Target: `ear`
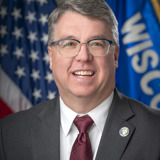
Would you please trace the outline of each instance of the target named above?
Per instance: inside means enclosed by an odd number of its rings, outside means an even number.
[[[50,46],[48,46],[47,49],[48,49],[49,57],[49,66],[52,71],[53,58],[53,48]]]
[[[115,67],[117,70],[118,66],[118,62],[119,52],[119,46],[117,44],[115,47],[114,59],[115,57]]]

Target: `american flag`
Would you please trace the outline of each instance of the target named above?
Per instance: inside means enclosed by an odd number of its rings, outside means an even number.
[[[58,93],[52,74],[49,68],[49,56],[47,52],[48,28],[48,16],[57,5],[55,0],[2,0],[0,3],[0,118],[4,117],[7,114],[30,108],[31,106],[41,102],[55,97]]]

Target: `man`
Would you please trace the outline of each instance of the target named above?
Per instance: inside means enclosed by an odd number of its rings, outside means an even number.
[[[52,12],[49,18],[49,31],[48,50],[50,58],[50,69],[52,70],[54,78],[59,90],[59,96],[52,100],[37,105],[26,111],[11,115],[1,120],[0,142],[0,160],[74,160],[90,160],[88,159],[98,160],[160,160],[160,113],[148,107],[141,103],[127,97],[118,92],[115,88],[115,71],[118,66],[119,44],[118,39],[117,22],[113,13],[106,3],[102,0],[66,0],[59,5],[59,7]],[[82,132],[77,123],[77,117],[89,119],[87,131]],[[77,135],[80,136],[77,149],[75,146]],[[83,149],[83,141],[87,147]],[[85,125],[84,120],[81,121]],[[84,153],[86,150],[87,154]]]

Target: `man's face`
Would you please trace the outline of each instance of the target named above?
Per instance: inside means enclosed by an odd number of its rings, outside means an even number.
[[[118,66],[118,47],[113,44],[111,46],[109,52],[106,56],[102,57],[94,57],[90,55],[88,50],[86,44],[83,44],[80,51],[78,55],[74,57],[65,57],[61,56],[58,52],[57,46],[48,47],[49,54],[50,58],[50,69],[52,70],[54,78],[60,93],[61,97],[66,97],[71,100],[75,98],[89,98],[103,100],[113,91],[115,83],[115,70]],[[77,13],[71,12],[66,12],[59,20],[56,25],[55,32],[54,41],[66,38],[71,38],[79,40],[81,43],[85,43],[92,39],[99,38],[105,38],[111,40],[113,40],[109,25],[105,22],[101,20],[97,19],[92,19]]]

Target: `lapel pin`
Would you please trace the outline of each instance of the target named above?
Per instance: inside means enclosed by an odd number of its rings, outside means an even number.
[[[129,135],[129,128],[125,127],[124,127],[120,129],[119,132],[120,136],[125,137]]]

